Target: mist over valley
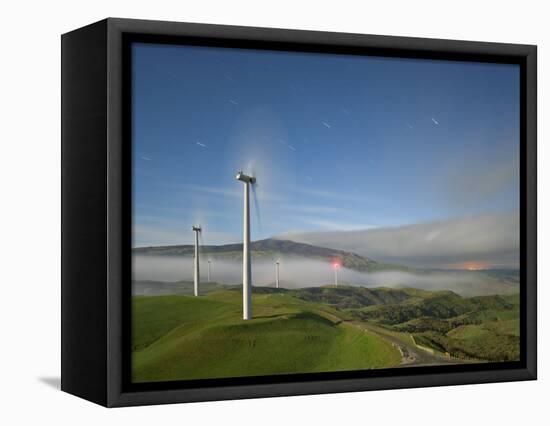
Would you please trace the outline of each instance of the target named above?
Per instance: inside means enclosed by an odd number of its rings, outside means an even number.
[[[340,285],[360,286],[369,288],[384,287],[396,288],[409,287],[432,291],[443,290],[450,290],[462,296],[473,296],[516,293],[519,289],[517,273],[513,270],[506,271],[484,270],[473,271],[465,270],[419,269],[397,265],[380,263],[367,257],[350,252],[288,241],[268,239],[252,243],[252,282],[255,287],[273,287],[275,282],[275,262],[280,262],[280,286],[289,289],[334,285],[334,269],[332,261],[337,260],[341,265],[338,272],[338,280]],[[193,246],[180,246],[148,247],[133,249],[133,277],[135,294],[164,294],[177,293],[183,284],[193,280]],[[201,248],[200,261],[201,283],[208,284],[208,260],[210,260],[210,282],[227,285],[239,285],[242,281],[242,244],[229,244],[220,246],[205,246]]]

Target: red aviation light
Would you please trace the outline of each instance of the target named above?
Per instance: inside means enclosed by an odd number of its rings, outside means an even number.
[[[337,269],[341,268],[342,264],[342,262],[338,259],[333,259],[331,263],[332,263],[332,267],[335,269]]]

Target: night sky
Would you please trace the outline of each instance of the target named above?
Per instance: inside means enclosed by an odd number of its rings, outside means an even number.
[[[242,240],[242,184],[234,179],[238,169],[257,175],[257,205],[252,206],[252,239],[295,233],[381,229],[482,217],[518,216],[519,205],[519,67],[512,65],[423,60],[185,46],[133,44],[133,100],[134,246],[191,243],[193,236],[190,230],[192,224],[203,224],[205,243],[218,244]]]

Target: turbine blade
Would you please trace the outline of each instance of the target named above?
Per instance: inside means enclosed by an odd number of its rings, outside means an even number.
[[[248,163],[247,168],[248,172],[251,176],[256,178],[256,165],[254,160],[252,160]]]
[[[257,223],[258,230],[260,235],[263,234],[260,207],[257,194],[257,180],[255,183],[251,184],[253,203],[254,203],[254,207]]]

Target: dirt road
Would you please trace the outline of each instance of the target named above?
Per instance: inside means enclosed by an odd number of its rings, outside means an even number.
[[[333,314],[322,312],[324,316],[338,323],[343,322],[354,326],[360,329],[374,334],[386,340],[401,352],[401,364],[397,367],[428,366],[439,365],[462,364],[472,362],[450,357],[443,356],[436,353],[432,353],[417,346],[411,336],[401,332],[402,337],[398,338],[390,332],[380,327],[375,327],[364,322],[345,319]]]
[[[359,328],[377,335],[383,338],[399,349],[402,355],[402,361],[400,366],[415,366],[438,365],[463,363],[463,361],[454,358],[450,358],[436,354],[433,354],[416,346],[411,337],[410,343],[405,339],[400,339],[380,328],[376,327],[376,329],[363,322],[354,321],[350,323]]]

